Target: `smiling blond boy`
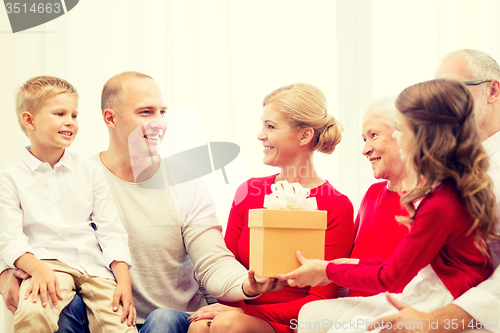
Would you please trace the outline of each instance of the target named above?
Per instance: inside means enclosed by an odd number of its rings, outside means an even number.
[[[111,198],[108,186],[101,168],[97,163],[67,151],[78,132],[78,92],[68,81],[48,76],[39,76],[30,79],[18,90],[16,102],[17,116],[22,129],[32,143],[23,152],[21,158],[10,163],[0,172],[0,259],[12,268],[20,268],[32,276],[21,285],[19,306],[14,316],[15,332],[56,332],[59,313],[78,292],[87,305],[92,332],[102,332],[105,326],[107,331],[120,332],[135,332],[136,311],[133,303],[130,278],[128,270],[131,262],[127,236]]]

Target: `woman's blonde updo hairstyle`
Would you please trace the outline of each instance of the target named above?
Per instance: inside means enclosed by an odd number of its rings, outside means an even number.
[[[335,148],[341,141],[343,128],[337,120],[327,112],[326,98],[322,92],[316,87],[308,84],[299,83],[280,88],[270,93],[264,98],[263,103],[264,107],[269,104],[273,104],[278,112],[282,112],[292,128],[298,131],[305,128],[310,127],[314,130],[314,138],[311,140],[313,149],[326,154],[331,154]]]

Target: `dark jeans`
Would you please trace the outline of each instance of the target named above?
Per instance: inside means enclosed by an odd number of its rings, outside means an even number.
[[[187,333],[190,324],[187,320],[189,314],[181,311],[169,308],[161,308],[152,312],[146,319],[145,323],[137,326],[141,333]],[[80,296],[77,293],[74,298],[62,312],[61,312],[59,320],[59,328],[58,333],[89,333],[88,324],[88,320],[86,311],[86,307]]]
[[[64,308],[60,315],[58,324],[59,328],[58,333],[89,333],[87,313],[86,312],[86,307],[83,301],[80,296],[76,294],[72,301]]]

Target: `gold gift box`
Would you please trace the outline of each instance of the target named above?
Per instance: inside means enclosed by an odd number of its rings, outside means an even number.
[[[300,251],[307,259],[320,259],[324,260],[325,232],[327,225],[327,211],[288,210],[250,209],[248,224],[250,231],[250,249],[249,268],[255,271],[256,276],[273,277],[277,274],[282,274],[290,272],[301,266],[296,257],[296,251]]]

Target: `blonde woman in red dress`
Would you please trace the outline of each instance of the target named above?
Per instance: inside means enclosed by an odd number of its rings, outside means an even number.
[[[249,243],[248,210],[258,208],[263,208],[264,196],[271,193],[271,185],[276,182],[285,180],[291,183],[298,183],[311,191],[310,196],[316,198],[319,210],[327,210],[327,228],[325,236],[325,259],[330,260],[349,256],[354,239],[353,208],[349,199],[316,173],[313,163],[313,151],[331,154],[341,139],[342,126],[327,112],[325,97],[318,88],[307,84],[295,84],[277,90],[266,96],[263,102],[262,129],[258,136],[264,148],[264,164],[279,167],[280,173],[266,177],[252,178],[240,186],[235,196],[229,218],[225,240],[227,246],[245,267],[249,269]],[[201,309],[191,317],[192,321],[189,332],[253,332],[257,333],[292,332],[300,310],[303,305],[312,301],[337,297],[338,286],[334,284],[322,287],[293,288],[285,286],[282,291],[265,294],[256,299],[226,305],[214,304]]]

